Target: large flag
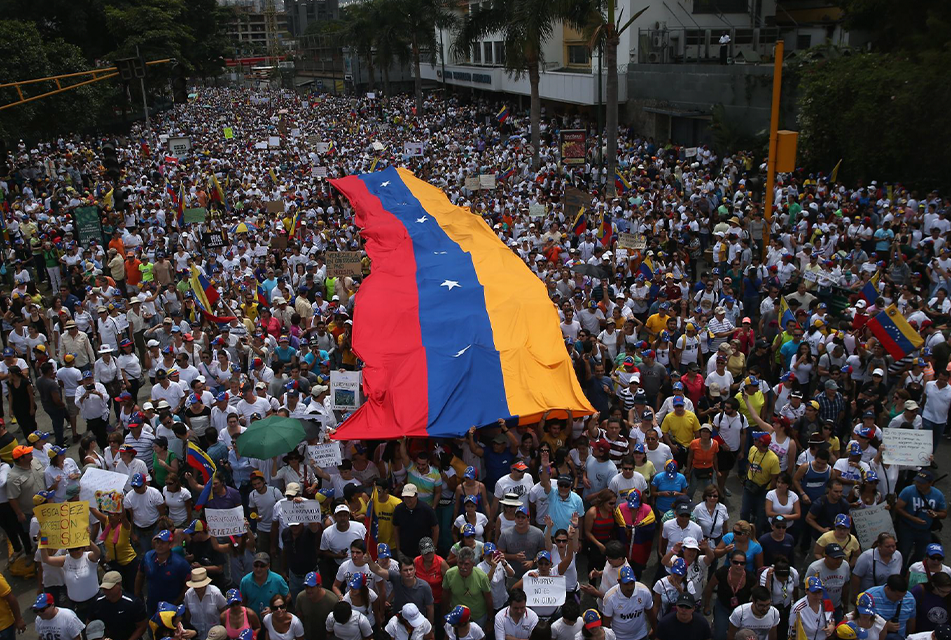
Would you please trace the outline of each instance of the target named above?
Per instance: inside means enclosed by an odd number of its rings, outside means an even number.
[[[866,326],[870,328],[874,336],[880,341],[887,352],[894,358],[898,360],[920,348],[925,341],[900,313],[896,306],[892,304],[869,320]]]
[[[516,174],[516,168],[514,163],[510,168],[506,170],[499,175],[499,179],[502,181],[506,181],[512,177]]]
[[[611,243],[613,235],[613,228],[611,218],[609,215],[603,214],[600,221],[598,229],[597,236],[604,247],[609,247]]]
[[[572,224],[572,232],[577,236],[582,235],[587,229],[587,220],[585,214],[585,207],[582,206]]]
[[[390,167],[376,173],[350,176],[330,182],[350,200],[374,270],[363,282],[354,320],[352,348],[366,364],[362,372],[367,401],[338,427],[334,439],[461,436],[473,425],[491,425],[502,419],[517,419],[523,423],[537,422],[548,410],[559,417],[589,415],[593,410],[580,388],[561,334],[558,318],[544,286],[517,255],[508,250],[482,218],[452,204],[441,190],[416,178],[410,171]]]
[[[497,120],[500,124],[505,122],[505,120],[510,116],[510,112],[507,106],[503,106],[501,110],[498,113],[496,117]]]
[[[179,196],[176,205],[176,218],[179,229],[184,229],[185,225],[184,213],[186,196],[185,195],[184,182],[180,184]]]
[[[218,316],[212,313],[212,312],[220,298],[219,292],[196,267],[192,267],[192,273],[190,278],[191,292],[196,302],[196,305],[205,317],[215,323],[227,323],[236,318],[233,316]]]
[[[796,322],[795,316],[790,309],[784,296],[780,296],[780,309],[779,313],[780,321],[780,331],[785,330],[788,323],[790,321]]]

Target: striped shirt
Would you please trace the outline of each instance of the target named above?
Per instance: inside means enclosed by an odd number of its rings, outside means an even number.
[[[429,504],[433,505],[434,501],[433,496],[437,494],[441,487],[442,482],[440,472],[430,465],[428,473],[423,475],[417,467],[416,463],[411,463],[408,469],[408,476],[407,483],[415,485],[418,490],[418,496],[420,500]]]

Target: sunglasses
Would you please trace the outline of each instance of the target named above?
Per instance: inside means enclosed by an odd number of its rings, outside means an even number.
[[[777,524],[773,524],[773,528],[780,529],[786,529],[787,527],[787,525],[783,523],[775,523]]]
[[[731,564],[736,565],[744,565],[747,563],[744,561],[733,560],[732,562],[731,560]]]
[[[265,568],[269,565],[262,563],[254,563],[253,566],[255,568]]]
[[[743,530],[738,530],[734,529],[733,532],[734,535],[747,535],[747,532]]]
[[[274,607],[273,608],[277,610],[285,610],[287,609],[287,605],[285,604],[280,604],[278,605],[274,605]]]
[[[566,539],[556,539],[555,542],[557,544],[565,544],[569,541]]]
[[[687,610],[695,610],[695,607],[694,607],[687,605],[676,605],[677,610],[678,609]]]

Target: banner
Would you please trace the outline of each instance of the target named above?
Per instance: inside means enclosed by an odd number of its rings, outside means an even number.
[[[217,537],[227,537],[233,535],[242,535],[246,529],[244,521],[245,519],[243,507],[240,506],[228,509],[205,509],[204,511],[210,535]]]
[[[620,233],[618,236],[618,246],[636,251],[643,251],[646,247],[646,236],[642,234]]]
[[[339,371],[335,370],[330,372],[330,396],[333,410],[351,411],[357,409],[360,405],[360,395],[361,373],[349,371]]]
[[[225,139],[229,140],[234,138],[234,132],[232,127],[224,127],[223,131]]]
[[[34,514],[37,518],[40,528],[38,540],[39,548],[56,549],[66,549],[89,546],[89,502],[83,501],[38,505],[34,509]]]
[[[465,178],[465,189],[472,191],[478,191],[480,188],[480,178],[477,176],[473,176]]]
[[[198,208],[189,208],[184,210],[184,221],[187,223],[203,223],[206,221],[207,211],[203,206]]]
[[[529,205],[529,218],[543,218],[547,213],[547,207],[543,204],[538,203],[534,203]]]
[[[223,230],[216,230],[214,231],[207,231],[202,233],[202,245],[209,249],[215,249],[227,246],[228,244],[227,232]]]
[[[192,148],[192,142],[190,137],[169,137],[168,140],[169,153],[177,157],[184,157]]]
[[[267,149],[267,143],[266,141],[262,141],[254,144],[254,148],[257,150],[262,150]]]
[[[127,474],[104,470],[91,467],[85,470],[80,480],[80,490],[79,497],[80,501],[85,501],[91,504],[95,504],[95,495],[97,491],[109,492],[110,491],[117,491],[123,494],[125,493],[124,488],[129,478]]]
[[[424,143],[418,142],[404,142],[404,155],[412,157],[416,157],[423,156],[425,147]]]
[[[315,445],[308,445],[306,451],[308,459],[314,462],[315,465],[322,468],[334,468],[340,465],[342,461],[342,457],[340,447],[337,442],[330,442],[330,443]]]
[[[896,428],[885,428],[882,443],[882,458],[884,463],[915,467],[930,465],[933,448],[933,433],[929,430],[906,429]]]
[[[357,251],[332,251],[326,253],[327,276],[332,277],[343,276],[362,275],[361,253]]]
[[[525,575],[523,579],[523,587],[527,597],[527,607],[540,606],[550,607],[564,605],[566,598],[566,580],[565,576],[541,577],[533,577]]]
[[[562,164],[573,165],[584,164],[586,160],[586,130],[562,130],[560,133],[560,147],[562,160]]]
[[[320,503],[316,500],[305,500],[298,502],[290,500],[280,502],[282,514],[287,523],[298,523],[305,524],[322,521],[321,510]]]
[[[698,147],[691,147],[689,148],[685,148],[684,152],[685,154],[685,158],[692,158],[697,156],[698,151]]]
[[[95,240],[100,246],[104,244],[103,239],[102,227],[98,207],[80,207],[73,210],[73,220],[76,238],[79,245],[85,249],[90,246],[90,241]]]
[[[881,532],[888,532],[894,535],[895,531],[890,513],[886,508],[888,504],[884,502],[874,506],[862,509],[852,509],[850,513],[858,539],[863,549],[870,549]]]
[[[312,171],[311,173],[313,177],[324,178],[328,177],[328,168],[324,166],[318,166],[316,167],[312,167]]]

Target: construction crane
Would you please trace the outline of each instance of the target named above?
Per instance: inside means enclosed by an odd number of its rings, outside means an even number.
[[[280,48],[277,37],[278,33],[276,12],[276,0],[265,0],[264,14],[265,18],[265,31],[267,43],[267,55],[269,59],[269,64],[275,64],[280,54]]]

